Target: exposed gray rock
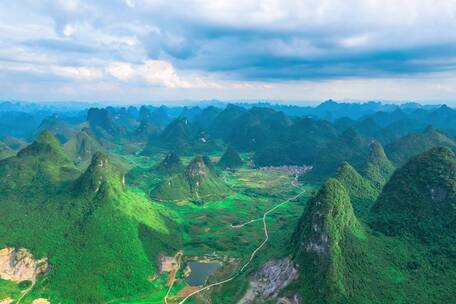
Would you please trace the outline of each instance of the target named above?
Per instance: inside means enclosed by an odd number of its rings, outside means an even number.
[[[277,297],[280,290],[287,286],[287,285],[298,277],[298,272],[293,262],[287,257],[280,260],[273,260],[268,262],[259,270],[255,273],[249,284],[249,288],[243,297],[237,304],[248,304],[256,301],[260,302],[269,299],[273,299]]]
[[[32,254],[26,249],[22,248],[19,249],[8,247],[0,250],[0,278],[17,282],[28,280],[34,283],[39,276],[48,272],[49,266],[47,258],[36,260],[34,259]]]
[[[304,244],[302,244],[306,252],[312,252],[318,255],[323,261],[328,259],[329,253],[329,240],[327,228],[324,224],[323,214],[319,211],[316,211],[312,216],[311,222],[312,232]],[[318,200],[316,203],[317,207],[321,204]]]
[[[296,294],[291,296],[286,297],[282,297],[278,299],[277,304],[299,304],[301,303],[299,295]]]

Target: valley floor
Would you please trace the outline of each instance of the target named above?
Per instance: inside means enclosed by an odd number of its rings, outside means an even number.
[[[111,303],[199,303],[210,297],[213,303],[233,303],[243,295],[248,284],[248,274],[269,260],[286,255],[290,237],[303,210],[307,196],[312,192],[313,186],[304,186],[297,184],[293,175],[287,172],[273,171],[263,171],[252,169],[241,169],[234,172],[224,171],[223,177],[233,193],[221,201],[209,202],[199,206],[194,204],[182,202],[152,202],[163,206],[175,219],[181,229],[183,241],[183,261],[176,273],[163,272],[154,282],[157,286],[156,292],[132,299],[123,299]],[[204,286],[189,286],[186,282],[184,271],[189,260],[221,261],[222,266],[212,275]],[[168,290],[167,283],[170,275],[176,276]],[[145,192],[145,188],[137,188],[137,192]]]

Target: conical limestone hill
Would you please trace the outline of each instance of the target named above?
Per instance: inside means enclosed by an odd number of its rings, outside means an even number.
[[[228,147],[220,159],[218,163],[219,166],[223,168],[231,168],[231,169],[239,167],[242,165],[242,160],[239,155],[237,151],[231,146],[228,146]]]

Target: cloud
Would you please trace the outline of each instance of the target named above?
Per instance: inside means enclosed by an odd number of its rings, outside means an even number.
[[[71,36],[77,31],[75,27],[69,24],[68,24],[64,27],[63,32],[64,36],[69,37]]]
[[[48,75],[58,81],[75,81],[74,85],[89,81],[104,83],[112,81],[114,85],[182,90],[202,89],[221,90],[225,89],[248,90],[299,82],[322,83],[343,80],[364,79],[421,79],[442,73],[456,73],[456,0],[371,0],[367,1],[351,0],[246,0],[242,1],[224,0],[199,0],[177,1],[151,0],[94,1],[84,0],[22,0],[0,2],[0,65],[9,67],[3,72],[4,78],[9,71],[17,77],[19,72],[26,81],[36,81],[35,75]]]
[[[55,74],[60,76],[67,77],[80,80],[95,80],[100,79],[103,77],[103,73],[99,70],[95,68],[85,67],[62,67],[58,66],[56,67],[52,67],[50,70],[55,73]]]
[[[124,62],[112,62],[107,68],[108,73],[112,76],[120,80],[125,81],[140,79],[152,85],[158,86],[162,86],[170,88],[186,88],[191,86],[189,82],[182,80],[177,74],[173,66],[169,62],[158,60],[148,60],[141,64],[131,64]]]
[[[192,75],[183,77],[179,76],[172,64],[169,62],[161,60],[148,60],[143,63],[134,65],[124,62],[114,62],[109,65],[106,70],[112,76],[122,81],[130,81],[139,79],[151,85],[169,88],[220,88],[224,85],[198,76]]]
[[[133,78],[136,74],[136,72],[132,65],[128,63],[122,62],[113,62],[108,66],[107,71],[109,74],[118,79],[125,81]]]
[[[80,67],[68,66],[64,66],[43,64],[23,63],[4,63],[0,62],[0,69],[4,72],[28,73],[34,75],[47,77],[52,76],[57,76],[65,78],[88,81],[94,80],[98,80],[103,78],[103,71],[97,68],[93,67],[79,66]]]
[[[135,8],[136,4],[135,0],[125,0],[125,4],[129,7],[131,8]]]

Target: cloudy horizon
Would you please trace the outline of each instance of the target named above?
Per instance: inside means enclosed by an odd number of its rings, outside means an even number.
[[[405,0],[400,2],[388,0],[349,1],[327,0],[317,2],[308,0],[294,1],[265,0],[227,1],[194,0],[190,1],[136,0],[97,1],[77,0],[41,1],[26,0],[0,3],[0,100],[54,101],[94,101],[127,103],[172,101],[221,100],[271,100],[292,103],[316,103],[327,99],[348,100],[412,101],[455,104],[456,80],[456,1]]]

